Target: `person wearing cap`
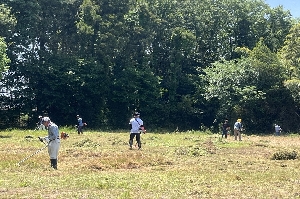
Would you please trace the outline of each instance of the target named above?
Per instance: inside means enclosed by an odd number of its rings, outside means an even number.
[[[276,136],[280,136],[282,130],[280,126],[277,124],[275,124],[275,134]]]
[[[42,122],[43,117],[41,116],[37,117],[39,118],[39,120],[37,124],[36,122],[37,126],[35,130],[46,130],[45,127]]]
[[[234,133],[235,139],[236,141],[238,136],[239,137],[239,141],[241,141],[241,132],[243,127],[241,122],[242,120],[241,119],[237,119],[237,120],[234,125]]]
[[[223,139],[223,135],[227,140],[228,131],[230,130],[230,126],[227,119],[225,119],[223,124],[222,125],[222,137]]]
[[[130,149],[132,149],[133,141],[133,140],[135,136],[138,145],[138,149],[141,149],[141,142],[140,135],[142,130],[145,134],[143,123],[143,121],[140,117],[140,113],[136,112],[133,114],[133,118],[129,120],[131,121],[129,123],[131,126],[130,134],[129,145],[130,145]]]
[[[77,126],[77,130],[78,134],[83,134],[83,126],[84,126],[82,118],[78,115],[75,117],[77,117],[78,125]]]
[[[48,143],[48,153],[50,157],[50,161],[51,165],[52,168],[57,169],[57,164],[58,156],[60,145],[59,130],[57,125],[51,121],[49,117],[44,117],[42,121],[43,125],[48,128],[48,136],[42,137],[44,138],[40,138],[39,137],[40,141]]]

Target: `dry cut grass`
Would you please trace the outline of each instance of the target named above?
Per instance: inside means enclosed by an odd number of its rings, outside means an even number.
[[[300,135],[282,137],[266,136],[243,136],[243,141],[234,141],[231,136],[226,140],[220,138],[220,135],[198,132],[171,133],[157,134],[148,133],[142,136],[143,150],[128,150],[128,133],[122,132],[86,132],[82,135],[70,132],[70,138],[61,141],[58,170],[51,170],[47,150],[43,150],[17,166],[16,163],[34,153],[44,145],[36,138],[47,133],[45,132],[22,131],[14,130],[0,132],[0,198],[41,198],[45,199],[74,198],[82,199],[93,198],[147,199],[218,198],[300,198],[300,163],[298,158],[291,160],[273,160],[272,156],[277,152],[300,152]]]

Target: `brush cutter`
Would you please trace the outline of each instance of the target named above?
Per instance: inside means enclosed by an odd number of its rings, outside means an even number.
[[[61,132],[61,136],[59,136],[63,139],[65,139],[69,138],[69,134],[65,133],[66,132]]]
[[[17,163],[17,166],[21,166],[19,165],[28,159],[36,154],[37,154],[43,150],[48,147],[49,143],[46,144],[42,139],[43,138],[38,137],[40,138],[38,139],[46,145],[42,148],[38,150],[34,153],[27,157]]]

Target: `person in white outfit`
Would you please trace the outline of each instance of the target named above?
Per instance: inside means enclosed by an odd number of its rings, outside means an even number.
[[[43,117],[41,116],[37,117],[39,118],[39,122],[35,124],[37,124],[37,126],[35,130],[46,130],[46,129],[42,122]]]
[[[47,136],[40,138],[40,141],[44,141],[48,143],[48,153],[50,157],[50,161],[51,165],[52,168],[57,169],[57,164],[58,156],[60,145],[59,130],[57,125],[51,121],[49,117],[44,117],[42,122],[45,127],[47,127],[48,131],[48,136]]]
[[[129,123],[131,126],[130,137],[129,141],[130,149],[132,149],[133,141],[134,137],[136,137],[136,140],[138,145],[138,149],[141,149],[141,142],[140,135],[142,130],[145,133],[143,122],[140,118],[140,113],[136,112],[135,112],[132,119],[131,118]]]

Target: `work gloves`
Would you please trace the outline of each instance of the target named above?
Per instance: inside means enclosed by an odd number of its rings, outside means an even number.
[[[40,141],[44,143],[44,142],[49,143],[50,143],[50,139],[46,136],[47,137],[38,137]]]

